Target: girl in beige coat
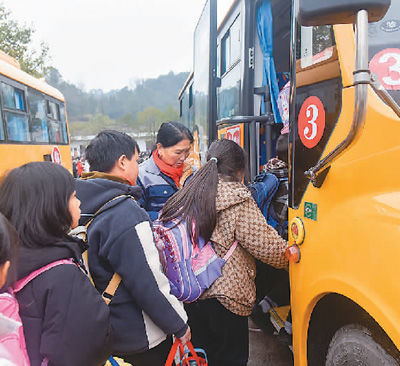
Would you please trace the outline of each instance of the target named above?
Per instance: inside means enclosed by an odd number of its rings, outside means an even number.
[[[161,220],[166,222],[176,218],[196,223],[196,229],[193,235],[196,243],[199,236],[211,241],[216,252],[220,257],[224,256],[237,239],[239,244],[223,268],[222,274],[202,296],[197,302],[185,305],[193,335],[192,339],[195,346],[203,347],[207,351],[210,366],[243,366],[247,364],[248,356],[248,334],[247,317],[251,312],[256,298],[255,281],[256,271],[255,258],[277,268],[286,268],[288,263],[284,255],[287,244],[273,228],[269,226],[258,208],[249,191],[242,183],[245,169],[245,154],[242,148],[232,141],[223,139],[212,143],[208,151],[207,162],[184,188],[169,199],[163,209]],[[188,231],[192,232],[192,225],[188,225]]]

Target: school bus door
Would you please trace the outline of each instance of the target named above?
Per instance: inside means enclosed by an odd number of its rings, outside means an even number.
[[[400,216],[400,206],[392,204],[398,197],[398,169],[386,169],[381,166],[382,160],[389,166],[398,164],[400,156],[398,138],[400,131],[399,116],[362,80],[358,86],[358,74],[353,81],[355,50],[361,43],[356,38],[352,25],[318,25],[318,18],[313,26],[303,27],[294,22],[292,29],[295,33],[292,38],[292,67],[290,119],[290,196],[289,223],[296,217],[295,227],[291,227],[290,244],[298,244],[299,262],[290,264],[291,296],[293,327],[293,344],[295,365],[325,365],[335,351],[333,345],[343,334],[342,330],[368,335],[376,348],[382,348],[381,357],[386,359],[388,365],[395,365],[394,357],[399,357],[400,339],[400,283],[388,284],[388,279],[398,277],[396,260],[400,256],[398,222],[394,218]],[[354,128],[358,132],[347,146],[336,155],[332,154],[348,137]],[[330,156],[335,157],[319,171],[311,168],[321,165],[321,160]],[[303,242],[295,241],[294,230],[305,233]],[[342,19],[326,20],[321,24],[338,24]],[[356,346],[365,354],[369,353],[362,342]],[[351,7],[353,3],[338,0],[342,5]],[[391,1],[381,1],[385,8],[382,17]],[[319,5],[315,2],[313,7],[328,6],[326,1]],[[364,37],[368,30],[364,22]],[[354,127],[360,119],[366,121]],[[308,0],[299,3],[312,4]],[[363,71],[368,68],[368,60]],[[392,202],[388,207],[389,196]]]

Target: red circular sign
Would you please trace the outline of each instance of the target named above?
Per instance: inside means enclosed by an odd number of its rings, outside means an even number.
[[[311,96],[306,99],[303,104],[300,110],[298,118],[298,130],[299,136],[302,142],[306,147],[311,149],[317,145],[321,139],[323,135],[325,127],[325,110],[323,105],[320,99],[315,96]]]
[[[61,154],[57,146],[54,146],[52,150],[51,156],[52,162],[59,164],[63,163],[62,162]]]
[[[400,90],[400,49],[396,48],[389,48],[383,50],[375,55],[371,60],[369,66],[371,72],[377,75],[381,83],[385,89],[390,90]]]

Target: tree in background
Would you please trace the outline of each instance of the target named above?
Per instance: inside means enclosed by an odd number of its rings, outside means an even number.
[[[32,37],[35,31],[33,28],[23,25],[21,25],[10,17],[11,13],[5,8],[3,4],[0,4],[0,48],[6,53],[14,58],[19,62],[21,69],[36,77],[42,77],[46,75],[48,68],[47,64],[49,57],[49,48],[46,43],[41,42],[39,50],[32,49]]]
[[[154,107],[148,107],[141,111],[137,114],[137,118],[140,130],[150,132],[152,140],[155,140],[156,134],[162,122],[161,117],[162,113],[158,108]]]
[[[140,131],[145,131],[150,133],[151,139],[155,142],[157,133],[159,128],[163,122],[172,121],[176,121],[178,118],[178,114],[176,110],[170,104],[167,108],[162,111],[155,107],[148,107],[138,113],[137,118]]]

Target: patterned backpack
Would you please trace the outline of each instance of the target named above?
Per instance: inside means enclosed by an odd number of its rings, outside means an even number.
[[[171,293],[181,301],[188,303],[192,302],[198,299],[206,289],[208,289],[217,278],[221,276],[222,272],[222,268],[235,249],[238,244],[236,240],[223,259],[218,257],[213,248],[211,242],[206,243],[200,236],[198,245],[193,244],[186,226],[186,222],[176,219],[164,224],[157,219],[153,224],[153,229],[155,240],[163,270],[169,281],[171,289]]]

